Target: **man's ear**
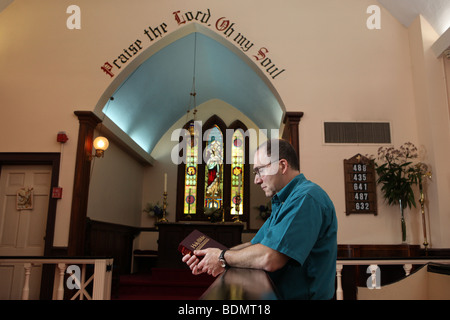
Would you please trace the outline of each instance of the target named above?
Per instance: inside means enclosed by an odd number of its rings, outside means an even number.
[[[286,174],[289,167],[289,163],[285,159],[281,159],[280,161],[279,159],[280,168],[281,172],[283,175]]]

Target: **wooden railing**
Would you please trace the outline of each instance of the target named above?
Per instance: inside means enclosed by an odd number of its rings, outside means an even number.
[[[413,265],[424,265],[429,263],[450,264],[450,258],[440,258],[413,257],[409,258],[358,258],[338,259],[336,265],[336,300],[344,300],[344,294],[342,286],[342,271],[345,266],[368,266],[368,278],[367,287],[374,288],[379,288],[380,286],[381,275],[378,266],[383,265],[402,265],[405,272],[405,276],[409,276],[412,269]]]
[[[203,300],[277,300],[278,298],[276,291],[267,273],[263,270],[235,268],[228,268],[225,272],[218,276],[216,280],[212,284],[205,292],[200,299]]]
[[[254,300],[274,300],[278,299],[275,288],[266,273],[261,270],[230,268],[216,279],[215,281],[201,297],[202,300],[245,300],[249,299]],[[422,257],[406,258],[354,258],[338,259],[336,263],[336,300],[344,300],[344,293],[342,285],[342,271],[345,266],[367,266],[367,287],[379,289],[381,286],[381,279],[382,275],[379,266],[388,265],[402,265],[406,276],[410,276],[413,266],[422,266],[430,263],[441,264],[450,264],[450,258],[432,258]]]
[[[82,300],[85,298],[89,300],[109,300],[111,296],[112,268],[113,259],[102,257],[40,257],[0,256],[0,265],[23,264],[24,270],[24,278],[21,297],[23,301],[29,299],[31,271],[33,267],[49,264],[55,266],[55,272],[53,290],[53,300],[63,300],[64,296],[65,288],[71,289],[71,293],[77,291],[71,296],[71,300],[79,299]],[[86,281],[87,271],[87,266],[93,265],[93,272]],[[87,292],[87,286],[92,284],[92,293]],[[68,278],[64,281],[67,274]]]

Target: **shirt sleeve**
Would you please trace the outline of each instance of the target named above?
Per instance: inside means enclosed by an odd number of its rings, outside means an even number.
[[[322,222],[322,212],[320,204],[315,199],[308,195],[295,199],[284,204],[278,213],[277,217],[268,228],[265,228],[264,235],[255,236],[255,242],[264,245],[284,254],[295,260],[302,265],[308,256],[319,236]]]

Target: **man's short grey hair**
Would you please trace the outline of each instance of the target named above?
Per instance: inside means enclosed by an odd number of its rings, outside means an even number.
[[[287,141],[283,139],[272,139],[265,142],[258,147],[258,151],[259,150],[265,149],[267,156],[272,158],[276,160],[285,159],[293,170],[299,170],[299,161],[295,150],[293,146]],[[276,154],[277,150],[278,148],[278,155]]]

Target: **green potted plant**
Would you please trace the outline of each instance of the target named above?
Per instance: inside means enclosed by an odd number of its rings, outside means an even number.
[[[158,201],[156,204],[150,203],[148,203],[143,211],[147,213],[150,217],[154,217],[156,218],[156,222],[159,222],[164,216],[164,214],[162,206],[161,206]]]
[[[413,159],[418,159],[418,151],[414,144],[410,142],[406,142],[397,149],[393,147],[379,147],[377,161],[374,160],[376,172],[378,176],[377,183],[381,185],[381,190],[385,199],[389,205],[400,205],[401,219],[402,241],[406,242],[406,226],[404,216],[404,209],[407,207],[411,208],[416,206],[415,196],[413,188],[413,185],[417,185],[422,176],[427,169],[426,165],[421,162],[414,164]]]

